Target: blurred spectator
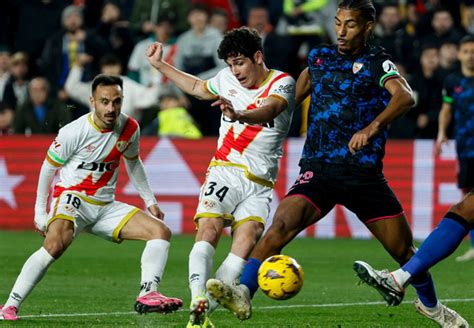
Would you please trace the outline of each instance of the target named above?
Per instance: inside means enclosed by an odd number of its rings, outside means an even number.
[[[102,15],[102,9],[105,3],[110,2],[119,8],[121,18],[125,21],[129,21],[136,0],[81,0],[83,3],[83,12],[84,24],[85,28],[91,29],[95,28]]]
[[[14,123],[14,129],[15,133],[26,134],[42,134],[57,133],[60,128],[71,121],[71,112],[64,107],[66,106],[55,99],[49,98],[49,84],[46,78],[39,77],[32,80],[29,85],[29,97],[25,104],[17,108]]]
[[[122,112],[136,119],[140,122],[142,115],[142,110],[157,104],[158,102],[159,88],[156,86],[146,87],[122,74],[123,67],[119,58],[114,55],[105,55],[100,61],[100,72],[104,74],[121,76],[123,80],[123,97]],[[92,81],[86,82],[81,81],[83,70],[80,66],[75,65],[70,72],[65,85],[66,90],[72,99],[86,106],[90,106],[89,97],[91,90]]]
[[[427,35],[423,40],[425,43],[437,44],[439,47],[444,41],[451,40],[457,43],[459,42],[463,35],[461,31],[455,27],[452,15],[448,10],[443,8],[439,8],[434,11],[431,21],[431,25],[433,32]]]
[[[68,0],[40,1],[36,0],[5,0],[12,3],[13,8],[7,14],[14,22],[13,38],[14,42],[13,46],[16,51],[26,52],[32,60],[30,64],[31,73],[37,73],[38,69],[36,59],[40,57],[45,44],[45,40],[58,31],[61,27],[61,14],[65,7],[69,5],[72,1]]]
[[[337,5],[337,1],[323,0],[283,0],[283,13],[275,29],[277,34],[289,36],[291,41],[288,46],[291,50],[290,55],[294,65],[298,65],[296,69],[292,69],[289,73],[294,76],[298,76],[302,68],[306,67],[306,57],[309,49],[323,42],[332,43],[336,43],[336,36],[333,24]]]
[[[177,46],[175,58],[175,64],[176,68],[197,76],[202,79],[207,79],[215,75],[219,70],[225,66],[225,63],[218,58],[217,53],[217,49],[222,38],[222,34],[214,28],[209,27],[208,22],[209,16],[207,7],[203,5],[198,4],[192,6],[188,14],[188,21],[191,26],[190,29],[178,37],[176,44]]]
[[[123,66],[126,67],[128,62],[129,57],[133,49],[134,45],[132,37],[128,27],[129,23],[122,19],[122,14],[118,5],[114,2],[109,0],[105,2],[101,11],[101,16],[96,26],[96,33],[108,43],[108,51],[112,52],[120,58]]]
[[[5,45],[0,45],[0,135],[4,134],[9,133],[10,128],[14,117],[14,112],[11,106],[6,105],[3,101],[3,97],[6,86],[10,78],[10,68],[11,56],[9,47]]]
[[[276,26],[280,18],[283,13],[283,1],[281,0],[277,1],[273,0],[239,0],[234,2],[237,6],[241,22],[244,25],[248,25],[248,19],[251,9],[255,7],[262,7],[266,8],[269,13],[270,23],[272,26]]]
[[[86,68],[86,74],[87,78],[92,78],[98,70],[93,65],[93,58],[101,58],[101,55],[107,48],[106,42],[89,31],[87,33],[82,27],[82,16],[80,8],[73,6],[67,6],[62,13],[62,19],[63,29],[51,36],[46,42],[40,61],[40,67],[43,73],[48,79],[50,83],[52,92],[55,93],[60,101],[65,101],[69,98],[63,88],[70,69],[79,59],[83,64],[87,63]]]
[[[470,34],[474,34],[474,1],[470,0],[460,0],[461,2],[461,15],[462,25],[466,31]]]
[[[223,34],[229,29],[229,18],[226,11],[224,9],[220,8],[216,8],[212,10],[212,11],[209,22],[210,27],[212,27],[216,29]]]
[[[243,0],[190,0],[193,5],[197,4],[201,4],[206,6],[212,11],[216,9],[225,11],[227,15],[228,19],[228,29],[238,28],[242,25],[239,18],[238,10],[235,4]],[[272,1],[275,2],[280,2],[278,1]]]
[[[160,109],[157,117],[143,133],[145,135],[157,135],[161,137],[183,138],[190,139],[201,139],[202,134],[194,123],[192,117],[183,105],[177,93],[165,91],[160,97]]]
[[[289,47],[291,40],[289,36],[285,35],[279,35],[274,31],[273,26],[270,24],[268,8],[261,6],[257,6],[249,9],[249,15],[247,19],[248,27],[254,29],[258,32],[262,39],[264,56],[265,56],[265,61],[268,66],[288,73],[296,77],[299,72],[299,63],[291,58],[291,47]]]
[[[146,86],[156,85],[157,86],[165,86],[168,84],[168,80],[163,77],[162,74],[152,67],[148,62],[146,55],[146,51],[149,45],[156,41],[162,42],[163,46],[164,57],[167,62],[173,64],[174,56],[176,52],[176,47],[173,43],[173,25],[169,18],[163,17],[154,26],[154,33],[148,38],[137,43],[133,50],[128,63],[128,76],[134,80]]]
[[[189,8],[190,7],[189,0],[135,0],[131,17],[130,18],[131,28],[137,33],[147,36],[153,32],[155,24],[158,22],[160,17],[168,17],[173,22],[174,28],[178,34],[184,32],[188,27],[186,19]]]
[[[26,101],[28,97],[28,89],[29,59],[27,54],[22,52],[16,52],[11,58],[11,65],[10,69],[11,75],[9,79],[6,84],[3,96],[3,103],[8,107],[14,110],[18,106],[23,105]]]
[[[448,39],[441,44],[439,48],[439,66],[437,74],[442,77],[446,76],[454,71],[458,69],[458,43],[453,40]]]
[[[421,68],[408,78],[409,83],[413,90],[415,99],[415,106],[406,114],[392,123],[389,132],[392,139],[409,139],[417,137],[422,138],[432,138],[436,136],[437,130],[437,118],[441,105],[442,97],[441,93],[442,83],[435,75],[435,71],[439,66],[439,53],[437,47],[433,45],[426,44],[422,49],[420,59]]]
[[[222,38],[222,34],[215,29],[208,26],[208,21],[209,15],[206,6],[198,4],[192,6],[188,14],[188,21],[191,26],[189,30],[178,37],[176,44],[176,53],[174,59],[175,67],[186,72],[205,80],[215,75],[219,70],[225,66],[225,62],[218,58],[217,51],[220,42]],[[205,135],[217,135],[219,131],[221,112],[210,108],[210,102],[204,102],[192,97],[188,97],[191,104],[190,111]]]
[[[435,46],[425,45],[421,53],[420,58],[421,69],[417,74],[413,74],[409,82],[414,92],[415,98],[415,106],[411,111],[417,115],[417,132],[414,137],[432,139],[436,138],[438,127],[438,117],[442,103],[442,78],[435,74],[439,66],[439,51]]]
[[[10,77],[11,54],[10,48],[8,46],[4,45],[0,45],[0,101],[2,101],[5,88],[6,85]]]
[[[377,20],[377,23],[374,29],[374,35],[373,44],[382,46],[390,53],[394,61],[397,61],[403,64],[407,69],[412,70],[416,69],[418,65],[418,58],[416,55],[416,50],[418,47],[417,39],[407,31],[406,27],[402,24],[401,19],[400,6],[395,2],[389,2],[381,6],[380,13]]]

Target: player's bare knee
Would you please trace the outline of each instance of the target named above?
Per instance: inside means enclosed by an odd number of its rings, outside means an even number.
[[[169,241],[171,238],[172,233],[168,226],[164,224],[159,224],[161,225],[156,225],[151,229],[148,232],[148,234],[145,239],[148,241],[149,240],[157,239],[161,239]]]
[[[197,238],[198,240],[198,238],[203,241],[206,241],[213,245],[216,244],[219,239],[220,235],[220,231],[213,226],[211,225],[204,225],[199,227]]]
[[[474,196],[469,196],[462,201],[452,206],[449,211],[454,213],[458,215],[464,219],[464,220],[472,225],[474,224]]]
[[[58,238],[56,239],[45,240],[43,246],[45,249],[53,258],[58,259],[66,250],[70,243],[66,243],[62,240]]]

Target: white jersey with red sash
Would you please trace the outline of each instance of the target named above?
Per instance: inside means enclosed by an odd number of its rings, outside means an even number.
[[[294,108],[295,80],[287,74],[276,70],[271,70],[267,78],[258,88],[243,88],[228,68],[224,68],[214,77],[206,82],[206,87],[211,94],[221,96],[231,101],[235,110],[253,110],[263,105],[268,97],[274,97],[282,99],[287,103],[287,108],[275,118],[273,122],[263,125],[251,125],[246,123],[229,121],[223,114],[222,117],[217,150],[210,166],[224,166],[229,165],[243,169],[250,180],[272,188],[276,178],[278,167],[278,160],[282,155],[283,144],[289,129]]]
[[[139,154],[139,124],[134,120],[123,113],[119,116],[113,129],[109,130],[100,130],[93,120],[93,113],[89,113],[61,128],[56,138],[51,145],[47,153],[48,159],[62,166],[60,173],[60,179],[54,188],[53,197],[57,197],[65,191],[78,192],[98,204],[108,203],[114,201],[119,163],[122,155],[129,159],[137,158]]]

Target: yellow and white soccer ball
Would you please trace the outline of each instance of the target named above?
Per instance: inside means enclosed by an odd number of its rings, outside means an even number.
[[[301,266],[292,258],[286,255],[275,255],[266,259],[261,265],[258,272],[258,284],[261,290],[269,297],[276,300],[285,300],[293,297],[300,291],[303,285],[304,277],[304,272]]]

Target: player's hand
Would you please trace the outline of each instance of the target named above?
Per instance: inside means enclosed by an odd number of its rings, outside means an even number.
[[[441,132],[437,134],[439,135],[438,136],[436,142],[435,149],[435,153],[438,157],[441,154],[443,145],[448,143],[448,139],[445,133]]]
[[[148,209],[151,214],[157,218],[161,220],[164,220],[165,215],[161,210],[157,204],[156,204],[149,206]]]
[[[354,134],[348,144],[349,150],[353,155],[359,150],[368,144],[371,137],[378,133],[379,130],[377,125],[375,124],[370,124],[370,125]]]
[[[158,42],[154,42],[147,48],[146,55],[150,64],[157,69],[159,69],[163,63],[163,47],[162,43]]]
[[[44,212],[39,213],[35,213],[34,222],[35,227],[38,232],[41,236],[45,237],[46,233],[47,222],[48,220],[48,216],[46,212]]]
[[[226,117],[232,121],[238,121],[240,117],[239,112],[234,110],[232,103],[227,99],[223,97],[219,96],[219,98],[210,105],[215,106],[219,106],[222,112]]]

